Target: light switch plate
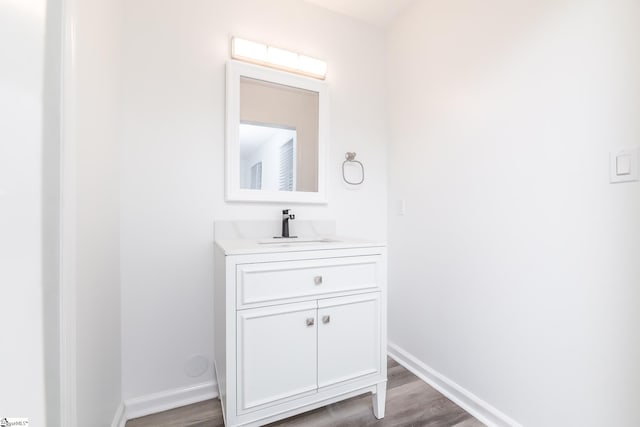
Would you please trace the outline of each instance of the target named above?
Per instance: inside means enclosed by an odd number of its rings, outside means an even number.
[[[618,183],[638,181],[639,177],[639,156],[640,148],[634,148],[622,149],[610,152],[610,183]]]
[[[631,155],[624,154],[616,157],[616,176],[627,175],[631,175]]]

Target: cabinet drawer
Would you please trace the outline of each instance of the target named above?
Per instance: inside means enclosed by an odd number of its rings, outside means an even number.
[[[237,304],[239,308],[246,305],[340,292],[378,288],[382,281],[379,255],[367,256],[264,263],[237,265]]]

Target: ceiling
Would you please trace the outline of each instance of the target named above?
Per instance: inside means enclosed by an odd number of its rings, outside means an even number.
[[[388,27],[394,19],[407,9],[409,5],[416,0],[304,0],[305,2],[314,4],[319,6],[369,23],[384,28]]]

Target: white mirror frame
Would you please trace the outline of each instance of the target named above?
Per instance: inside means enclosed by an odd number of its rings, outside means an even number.
[[[311,78],[295,75],[290,73],[235,61],[229,61],[226,66],[226,154],[225,159],[226,181],[226,201],[259,202],[314,203],[327,204],[326,179],[326,159],[329,133],[328,114],[329,103],[326,83]],[[241,76],[313,91],[319,93],[318,150],[318,191],[314,192],[250,190],[240,188],[240,147],[239,135],[240,113],[240,80]]]

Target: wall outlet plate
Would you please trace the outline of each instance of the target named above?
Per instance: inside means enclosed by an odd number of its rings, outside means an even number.
[[[610,152],[610,183],[634,182],[639,180],[639,168],[640,164],[639,159],[640,148],[636,147],[634,148],[630,148],[622,149]]]

